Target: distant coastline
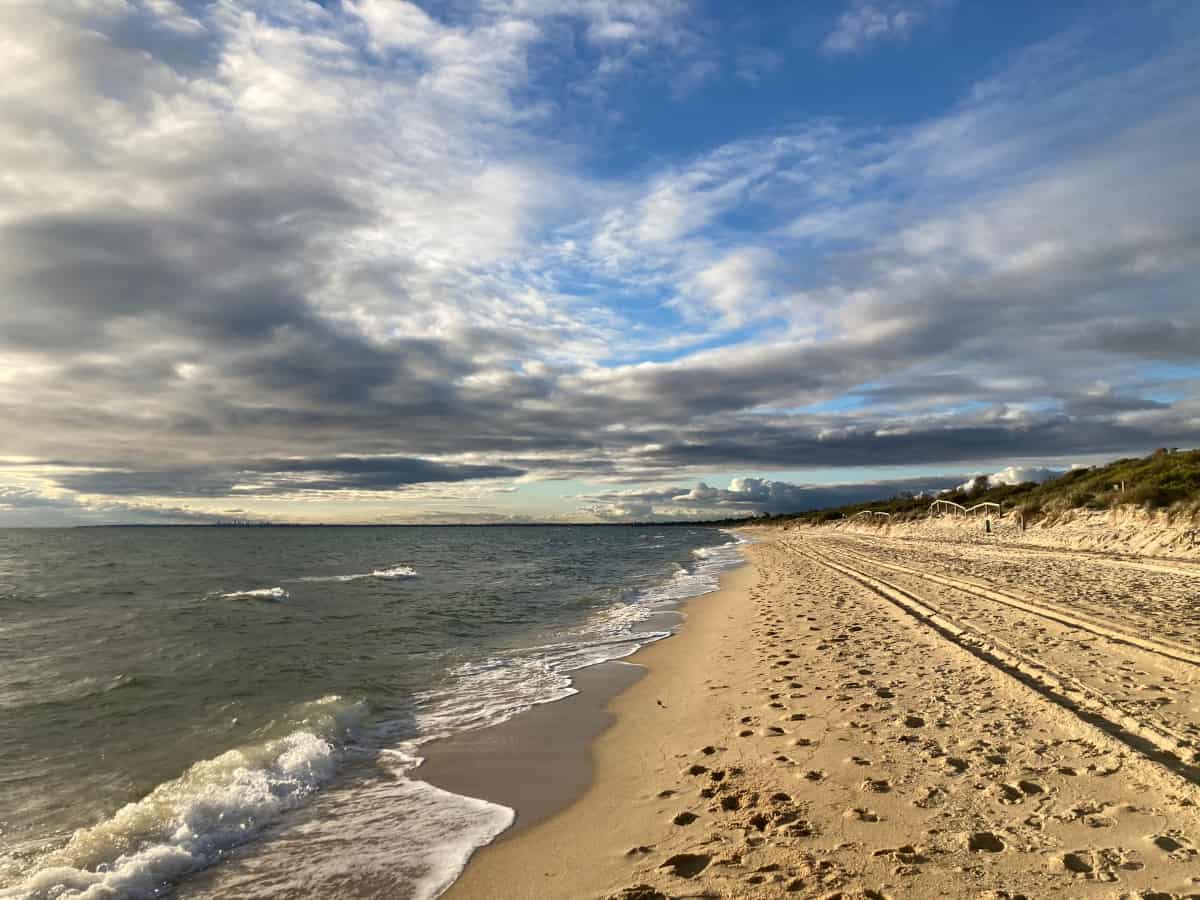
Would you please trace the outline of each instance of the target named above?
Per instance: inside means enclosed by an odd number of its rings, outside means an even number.
[[[88,529],[103,528],[358,528],[485,528],[500,527],[504,528],[521,527],[537,528],[552,527],[638,527],[730,527],[749,524],[761,518],[753,515],[730,519],[693,521],[689,520],[677,520],[658,522],[510,522],[462,523],[261,523],[257,522],[175,523],[100,523],[65,526],[13,526],[25,528],[59,528],[63,527]]]

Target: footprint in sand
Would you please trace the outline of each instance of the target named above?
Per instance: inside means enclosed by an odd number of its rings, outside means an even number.
[[[639,884],[624,889],[617,894],[611,895],[609,900],[668,900],[666,895],[649,885],[643,884]]]
[[[1117,870],[1138,871],[1145,867],[1143,863],[1136,859],[1136,853],[1120,848],[1103,848],[1078,850],[1064,854],[1061,860],[1063,868],[1080,879],[1112,883],[1120,880]]]
[[[998,836],[990,832],[975,832],[967,836],[967,848],[972,852],[980,852],[995,853],[1002,852],[1006,847],[1004,841]]]
[[[998,800],[1001,804],[1012,805],[1023,803],[1027,796],[1016,786],[1009,784],[1001,784],[997,786]]]
[[[878,823],[880,819],[879,815],[873,810],[869,808],[853,808],[846,811],[843,815],[847,818],[866,823]]]
[[[1152,842],[1157,849],[1169,855],[1172,859],[1181,860],[1196,856],[1198,852],[1187,838],[1179,832],[1171,831],[1151,837]]]
[[[713,858],[706,854],[682,853],[670,857],[658,867],[662,869],[669,869],[673,875],[688,879],[693,878],[705,869]]]
[[[932,786],[927,788],[925,794],[912,802],[919,808],[928,809],[941,807],[945,804],[948,797],[947,792],[938,786]]]
[[[915,865],[929,862],[929,857],[920,849],[911,845],[905,845],[894,848],[883,848],[873,852],[873,857],[893,857],[906,865]]]

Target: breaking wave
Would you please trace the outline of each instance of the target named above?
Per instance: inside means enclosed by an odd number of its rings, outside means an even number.
[[[276,587],[256,589],[223,593],[218,595],[221,599],[234,600],[254,600],[270,602],[279,602],[290,598],[288,593],[283,587]]]
[[[216,863],[226,851],[250,839],[265,826],[304,801],[334,775],[342,742],[364,713],[360,704],[329,696],[300,706],[291,717],[296,728],[284,736],[229,751],[217,757],[195,763],[177,779],[162,783],[141,800],[125,805],[106,821],[77,830],[65,846],[46,855],[28,880],[13,890],[0,890],[0,897],[33,900],[97,900],[119,897],[140,900],[159,897],[181,877]]]
[[[408,565],[396,565],[390,567],[373,570],[372,572],[343,575],[319,576],[311,576],[299,579],[308,582],[348,582],[366,579],[400,579],[417,577],[417,571]]]

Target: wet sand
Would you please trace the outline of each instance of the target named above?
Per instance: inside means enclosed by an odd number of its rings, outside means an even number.
[[[987,554],[913,561],[903,545],[846,544],[838,534],[762,531],[747,552],[752,564],[724,576],[721,591],[689,602],[682,632],[632,657],[647,673],[606,705],[614,721],[592,744],[593,775],[583,795],[563,809],[480,851],[446,896],[452,898],[881,897],[1184,897],[1200,892],[1200,799],[1195,774],[1200,669],[1187,658],[1197,646],[1189,617],[1148,633],[1163,604],[1190,610],[1196,601],[1192,574],[1120,571],[1037,554],[999,566]]]
[[[591,743],[616,720],[607,708],[611,700],[646,674],[641,666],[615,661],[592,666],[573,675],[574,685],[580,693],[555,703],[539,705],[500,725],[465,733],[423,746],[424,762],[411,775],[450,792],[480,798],[509,807],[516,812],[515,823],[496,840],[507,840],[561,810],[584,793],[593,780]]]

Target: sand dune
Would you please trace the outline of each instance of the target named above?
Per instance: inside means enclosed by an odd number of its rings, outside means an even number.
[[[748,567],[729,577],[724,591],[691,603],[683,633],[636,656],[649,674],[612,704],[617,723],[595,744],[596,780],[579,802],[542,824],[482,852],[448,896],[533,898],[800,897],[1165,897],[1200,896],[1200,646],[1195,641],[1200,604],[1200,567],[1170,562],[1137,564],[1073,554],[806,529],[758,532]]]

